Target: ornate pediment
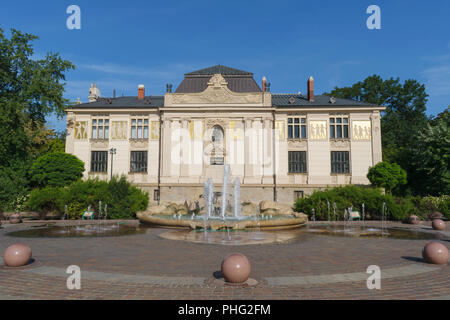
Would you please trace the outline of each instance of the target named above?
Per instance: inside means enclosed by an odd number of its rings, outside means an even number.
[[[209,79],[208,86],[203,92],[197,93],[175,93],[166,95],[166,105],[185,104],[262,104],[262,94],[257,92],[245,93],[240,93],[234,92],[228,89],[227,82],[220,74],[215,74]]]

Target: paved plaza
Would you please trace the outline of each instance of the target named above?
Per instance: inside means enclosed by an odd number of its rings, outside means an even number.
[[[5,234],[44,222],[36,222],[17,225],[4,224],[0,231],[0,250],[2,254],[9,245],[18,242],[24,242],[32,248],[34,261],[31,265],[16,269],[6,268],[0,260],[0,299],[250,299],[450,299],[450,264],[439,266],[425,263],[422,258],[422,249],[430,240],[402,240],[386,238],[358,238],[317,235],[304,237],[300,236],[294,241],[278,244],[227,246],[211,244],[203,244],[163,239],[159,235],[168,229],[150,228],[143,234],[117,237],[69,238],[17,238]],[[245,287],[225,286],[216,280],[222,259],[230,252],[240,252],[247,256],[251,263],[252,269],[250,277],[257,281],[257,285]],[[66,285],[67,278],[66,267],[77,264],[81,269],[81,290],[69,290]],[[365,272],[370,264],[381,267],[381,289],[368,290],[366,283],[369,274]],[[422,223],[419,227],[390,222],[389,226],[399,226],[432,232],[428,223]],[[445,231],[441,242],[450,249],[450,231]]]

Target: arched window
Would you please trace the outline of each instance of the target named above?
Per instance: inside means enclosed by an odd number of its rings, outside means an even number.
[[[223,129],[219,126],[217,125],[213,127],[212,136],[212,142],[217,143],[219,144],[223,142],[223,135],[224,137]]]
[[[223,155],[224,147],[224,132],[221,126],[217,125],[215,125],[212,130],[211,140],[212,142],[212,148],[210,156],[210,164],[213,165],[223,165],[224,163],[224,153]]]

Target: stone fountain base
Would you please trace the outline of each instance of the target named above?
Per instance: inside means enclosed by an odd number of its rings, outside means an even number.
[[[199,213],[189,211],[189,206],[181,212],[169,211],[166,209],[176,207],[172,204],[167,204],[150,207],[147,211],[138,213],[137,216],[141,223],[162,227],[177,228],[204,229],[205,228],[214,230],[227,229],[239,230],[248,229],[262,229],[269,230],[295,228],[300,227],[306,224],[308,219],[306,214],[294,212],[291,207],[287,205],[269,201],[264,201],[259,204],[260,209],[260,213],[257,217],[243,210],[243,216],[239,218],[228,217],[224,220],[220,218],[209,218],[205,222],[203,218],[205,214],[202,209]]]

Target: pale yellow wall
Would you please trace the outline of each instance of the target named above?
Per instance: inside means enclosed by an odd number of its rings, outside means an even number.
[[[274,176],[275,171],[279,198],[285,201],[293,197],[294,190],[303,190],[306,196],[315,189],[350,183],[359,184],[369,184],[366,175],[369,167],[381,161],[381,130],[379,108],[372,108],[308,109],[275,109],[270,104],[270,92],[263,95],[230,93],[217,78],[218,101],[211,102],[213,91],[189,95],[166,94],[165,100],[167,107],[161,108],[162,118],[160,138],[159,129],[152,133],[152,122],[159,124],[160,119],[157,110],[82,110],[72,109],[67,113],[68,125],[68,134],[66,140],[66,152],[74,154],[84,161],[86,168],[85,177],[98,176],[104,179],[109,179],[111,167],[111,157],[108,153],[108,172],[104,174],[89,174],[91,150],[109,150],[112,146],[118,150],[114,158],[114,174],[126,174],[129,180],[152,191],[157,186],[159,165],[159,139],[161,139],[161,184],[166,188],[165,194],[169,197],[182,197],[186,194],[199,193],[205,180],[211,177],[216,185],[222,184],[223,166],[210,166],[205,140],[210,140],[210,129],[215,125],[219,125],[224,129],[225,139],[225,162],[231,163],[232,179],[239,178],[243,186],[242,199],[250,200],[254,197],[266,198],[270,200],[273,196]],[[329,140],[329,115],[349,116],[350,140]],[[288,115],[305,115],[307,119],[307,140],[287,140],[287,119]],[[92,141],[91,134],[92,116],[102,114],[110,120],[110,139],[105,141]],[[350,174],[331,175],[330,151],[350,151]],[[145,141],[130,140],[131,134],[131,118],[136,115],[148,117],[149,121],[149,139]],[[288,174],[288,151],[307,151],[307,173],[295,174]],[[130,173],[130,154],[132,150],[148,150],[148,173]],[[76,139],[74,124],[78,122],[88,122],[87,137],[83,139]],[[125,135],[113,140],[113,124],[117,122],[127,123]],[[353,123],[370,127],[370,136],[355,136],[352,127]],[[234,138],[240,148],[234,149],[230,143]],[[273,126],[281,130],[280,136],[272,130]],[[321,126],[325,127],[325,136],[321,130]],[[319,128],[313,132],[311,128]],[[170,188],[178,188],[176,192]]]

